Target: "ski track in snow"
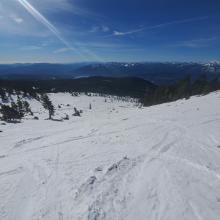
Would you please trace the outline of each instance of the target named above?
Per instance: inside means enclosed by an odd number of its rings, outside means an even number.
[[[62,104],[71,106],[61,109],[57,109],[57,119],[65,113],[72,114],[75,106],[83,111],[82,117],[70,117],[69,121],[59,122],[44,120],[47,116],[46,112],[42,111],[39,103],[32,101],[31,105],[35,112],[39,112],[40,121],[26,120],[19,124],[1,126],[3,131],[0,135],[0,219],[9,220],[139,220],[219,220],[220,212],[220,105],[219,92],[208,95],[146,108],[138,108],[132,103],[107,99],[106,103],[102,97],[89,97],[85,96],[73,97],[67,94],[49,94],[55,105]],[[89,110],[89,103],[92,103],[92,110]]]

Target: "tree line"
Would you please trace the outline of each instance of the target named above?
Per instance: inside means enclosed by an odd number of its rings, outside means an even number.
[[[29,114],[33,116],[33,113],[29,104],[28,101],[24,100],[19,96],[17,96],[17,101],[11,101],[10,103],[6,104],[0,104],[0,107],[1,119],[5,121],[10,122],[20,121],[25,115]],[[37,100],[41,102],[42,106],[48,111],[49,119],[51,119],[55,112],[55,108],[48,96],[47,94],[40,94],[42,95],[37,95]],[[6,97],[5,94],[5,93],[0,93],[0,95],[2,99]]]
[[[138,90],[140,102],[145,106],[149,106],[163,103],[175,101],[183,98],[187,99],[194,95],[204,95],[217,90],[220,89],[220,82],[217,78],[210,80],[205,75],[201,75],[198,79],[193,81],[190,76],[188,76],[178,82],[171,85],[157,85],[149,84],[143,84],[141,80],[139,81],[141,89],[131,89],[130,93],[125,92],[125,94],[134,94],[135,98],[137,94],[132,92]],[[29,103],[23,98],[35,99],[42,103],[43,107],[48,111],[49,119],[51,119],[55,112],[55,108],[52,103],[45,91],[45,88],[40,84],[37,86],[29,82],[20,82],[18,87],[14,87],[15,83],[9,84],[6,83],[7,87],[0,87],[0,97],[2,101],[0,111],[3,120],[8,121],[19,120],[23,118],[25,114],[29,114],[33,115]],[[74,91],[74,88],[70,86],[65,89],[68,91],[74,96],[78,96],[79,93]],[[57,92],[61,92],[58,87],[49,87],[47,92],[53,92],[53,88]],[[114,82],[114,91],[121,87],[120,86],[119,80],[117,86]],[[108,92],[102,89],[99,95],[109,94]],[[17,102],[12,101],[12,96],[17,96]],[[89,95],[89,87],[86,87],[85,94]],[[126,84],[126,89],[125,91],[129,90],[128,84]],[[119,91],[120,96],[123,97],[120,89]],[[143,89],[145,85],[145,94]],[[111,86],[108,87],[110,90]],[[111,93],[108,95],[112,95]],[[137,79],[134,80],[138,81]]]
[[[187,99],[194,95],[204,95],[209,93],[220,89],[220,82],[217,78],[210,80],[208,80],[206,75],[201,75],[197,80],[193,81],[192,80],[190,76],[190,75],[176,83],[171,85],[165,85],[157,86],[156,88],[152,89],[146,89],[145,95],[143,101],[144,106],[148,106],[170,102],[175,101],[179,99],[183,99],[183,98]]]

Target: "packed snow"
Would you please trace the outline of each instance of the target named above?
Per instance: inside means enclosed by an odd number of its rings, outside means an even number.
[[[138,106],[133,102],[127,102],[109,98],[82,95],[78,97],[74,97],[66,93],[50,94],[51,99],[56,107],[61,104],[61,108],[57,108],[55,118],[59,119],[69,113],[71,119],[64,121],[54,120],[45,120],[48,116],[40,103],[34,100],[29,100],[34,113],[40,120],[33,120],[31,116],[16,124],[5,124],[0,122],[0,152],[0,220],[178,220],[220,220],[220,91],[207,95],[145,108]],[[74,107],[84,110],[80,118],[72,116]],[[92,110],[88,109],[91,102]]]

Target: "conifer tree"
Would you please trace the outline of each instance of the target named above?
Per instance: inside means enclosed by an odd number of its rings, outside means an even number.
[[[7,98],[5,90],[2,88],[0,88],[0,96],[3,102],[8,100],[7,99]]]
[[[23,110],[27,113],[32,113],[30,106],[30,105],[27,101],[23,101],[22,103],[23,107]]]
[[[10,121],[18,119],[19,121],[22,117],[22,115],[14,108],[6,105],[2,105],[0,111],[0,112],[2,115],[2,119],[6,121]]]
[[[17,106],[17,111],[22,115],[24,115],[24,112],[23,105],[22,101],[18,95],[16,106]]]
[[[55,111],[54,107],[52,103],[47,94],[43,94],[41,98],[43,107],[47,110],[48,110],[49,115],[49,119],[52,119],[53,114],[54,116]]]

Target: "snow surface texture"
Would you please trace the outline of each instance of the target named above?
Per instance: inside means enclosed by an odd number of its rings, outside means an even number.
[[[74,106],[84,111],[81,117],[70,117],[69,121],[63,122],[44,120],[48,115],[37,101],[30,101],[33,110],[40,120],[25,119],[22,123],[1,125],[0,142],[0,220],[178,220],[220,220],[220,92],[208,95],[146,108],[139,108],[132,103],[117,101],[112,101],[108,98],[106,103],[103,97],[89,97],[85,96],[73,97],[68,94],[50,94],[51,98],[56,105],[63,104],[61,109],[57,109],[57,118],[67,113],[72,115]],[[89,111],[89,103],[93,105]]]

